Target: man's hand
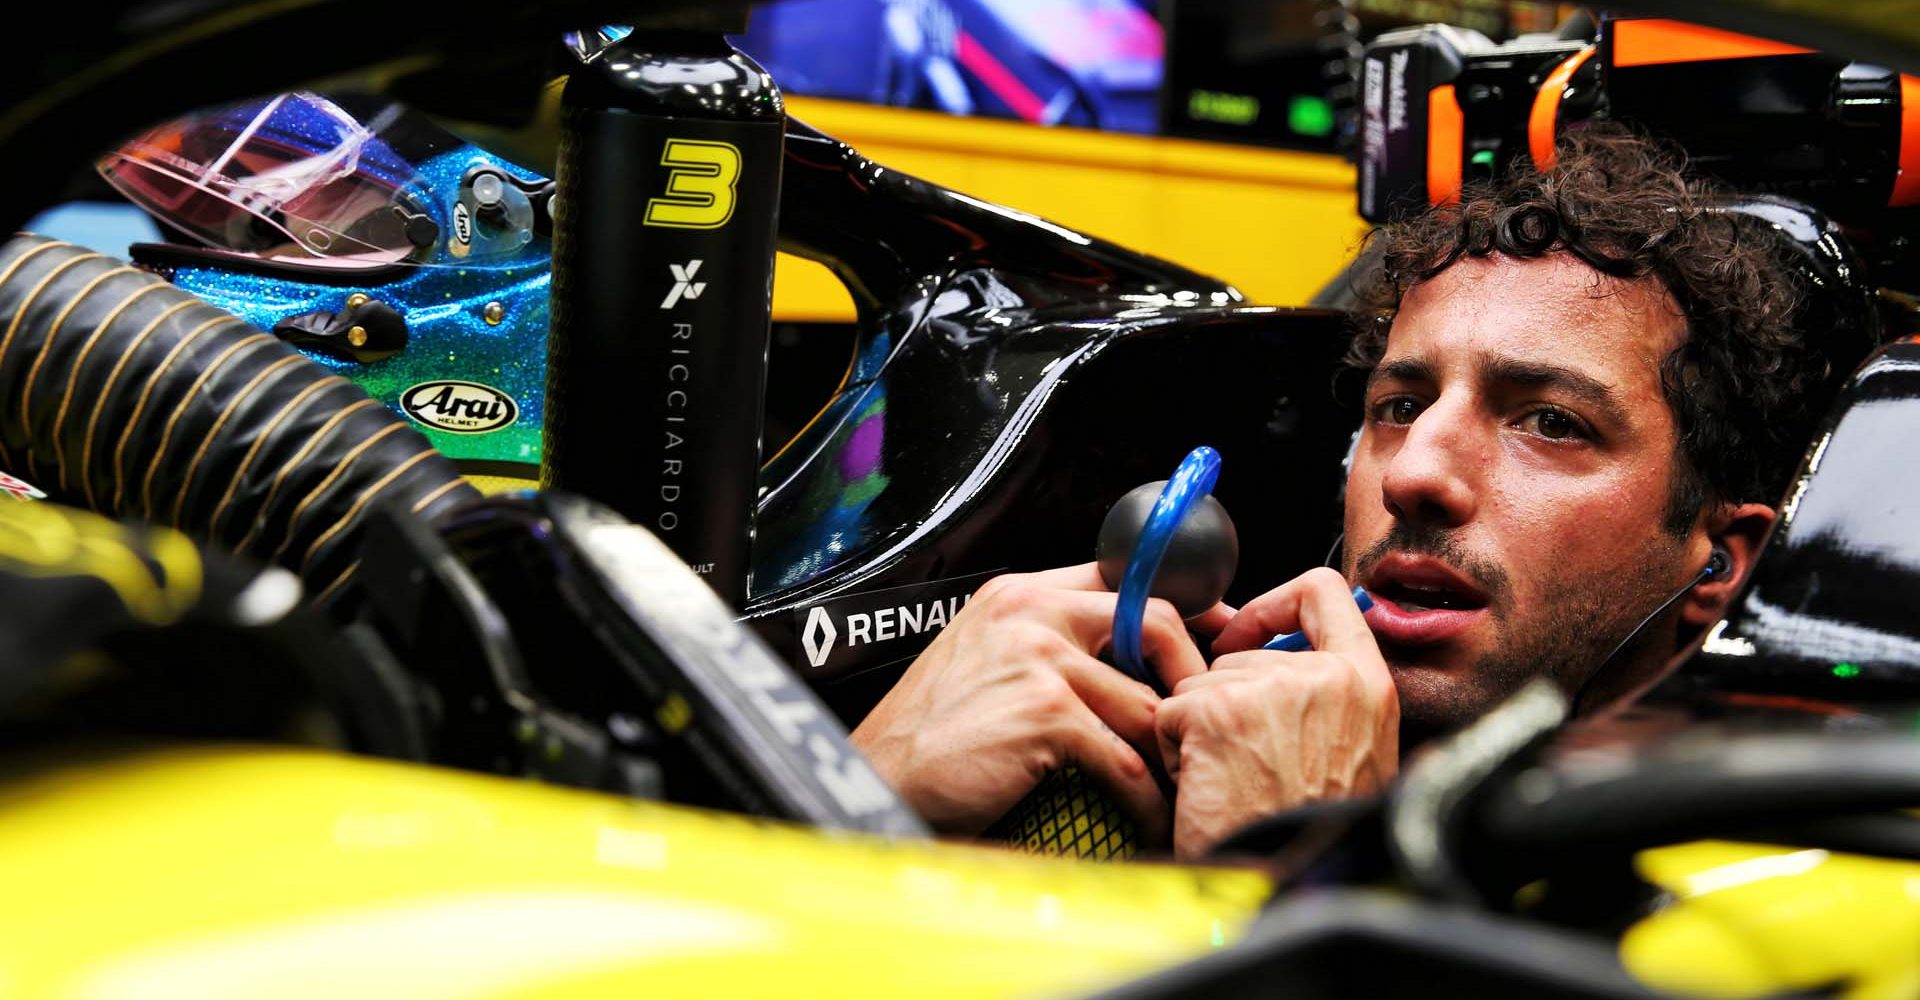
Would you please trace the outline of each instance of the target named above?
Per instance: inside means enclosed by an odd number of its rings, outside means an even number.
[[[1110,789],[1150,842],[1164,842],[1169,823],[1166,804],[1142,755],[1155,753],[1154,715],[1159,699],[1152,690],[1094,657],[1109,643],[1117,595],[1107,591],[1092,563],[1043,573],[998,576],[985,584],[852,734],[852,740],[911,805],[942,832],[976,834],[1004,815],[1049,772],[1074,763]],[[1205,663],[1170,603],[1154,599],[1147,605],[1142,647],[1169,687],[1205,673]]]
[[[1344,578],[1331,569],[1315,569],[1247,604],[1224,628],[1212,647],[1219,656],[1210,672],[1181,681],[1157,710],[1156,725],[1162,756],[1177,785],[1174,832],[1176,855],[1196,858],[1248,821],[1309,802],[1366,793],[1382,788],[1398,770],[1399,704],[1391,675]],[[1275,633],[1304,630],[1316,649],[1308,652],[1280,653],[1258,648]]]

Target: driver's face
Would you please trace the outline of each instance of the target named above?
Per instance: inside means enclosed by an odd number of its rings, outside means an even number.
[[[1366,419],[1350,473],[1346,507],[1346,575],[1371,590],[1381,608],[1368,616],[1396,682],[1409,737],[1454,728],[1487,710],[1533,675],[1551,675],[1573,690],[1644,615],[1691,577],[1687,563],[1698,540],[1673,537],[1662,528],[1674,467],[1677,432],[1659,381],[1659,364],[1683,334],[1684,324],[1658,284],[1609,280],[1565,254],[1538,259],[1466,258],[1406,294],[1366,396]]]

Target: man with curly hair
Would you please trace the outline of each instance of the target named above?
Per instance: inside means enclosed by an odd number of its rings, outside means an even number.
[[[1237,610],[1219,607],[1188,626],[1214,635],[1210,666],[1168,605],[1150,606],[1144,645],[1172,694],[1164,699],[1095,659],[1108,642],[1114,602],[1091,565],[995,579],[984,587],[853,734],[884,775],[939,828],[978,833],[1055,768],[1072,762],[1109,787],[1150,837],[1168,835],[1181,856],[1197,855],[1249,820],[1304,803],[1377,790],[1397,773],[1403,747],[1465,725],[1538,676],[1595,701],[1633,690],[1717,618],[1755,556],[1820,407],[1826,372],[1795,331],[1800,294],[1775,238],[1750,219],[1712,208],[1711,195],[1656,146],[1617,129],[1591,129],[1562,143],[1557,165],[1467,191],[1462,201],[1374,233],[1380,272],[1363,288],[1363,320],[1349,359],[1366,374],[1363,421],[1346,487],[1342,568],[1310,571]],[[1717,548],[1728,563],[1636,632],[1634,627],[1700,575]],[[1315,643],[1311,652],[1266,652],[1265,639],[1299,628]],[[1148,767],[1157,760],[1178,790],[1170,810]],[[1363,617],[1348,591],[1363,585],[1378,603]]]

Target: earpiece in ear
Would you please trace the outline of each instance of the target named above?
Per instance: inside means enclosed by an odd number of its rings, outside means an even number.
[[[1644,630],[1664,611],[1699,584],[1720,578],[1728,574],[1731,568],[1731,554],[1720,544],[1712,544],[1708,561],[1695,578],[1668,598],[1643,619],[1614,648],[1590,676],[1597,676]]]

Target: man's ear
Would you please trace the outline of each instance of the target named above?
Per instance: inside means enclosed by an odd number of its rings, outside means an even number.
[[[1723,616],[1727,605],[1751,569],[1776,515],[1772,507],[1758,503],[1724,504],[1708,515],[1705,537],[1710,546],[1725,551],[1728,564],[1724,571],[1717,572],[1693,588],[1682,606],[1682,623],[1697,628],[1707,627]]]

